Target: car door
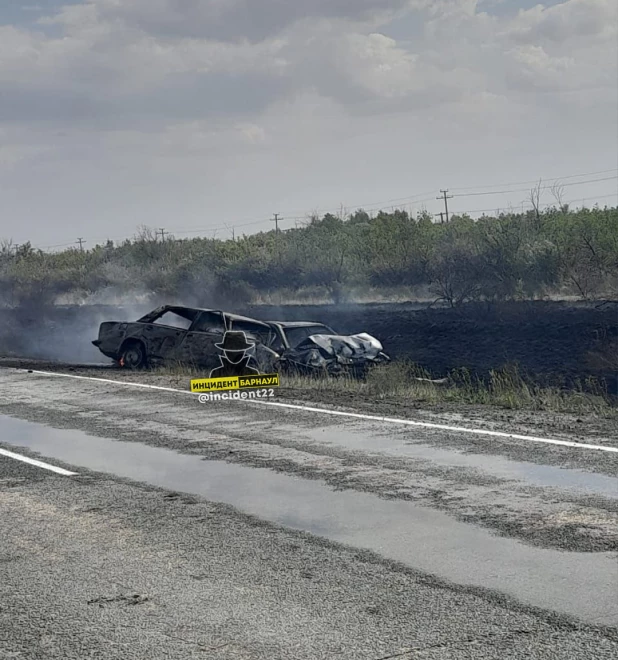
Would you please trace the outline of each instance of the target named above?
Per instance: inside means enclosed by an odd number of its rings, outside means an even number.
[[[276,335],[274,329],[265,324],[232,318],[229,329],[235,331],[243,331],[250,342],[255,344],[254,348],[249,349],[246,354],[252,358],[250,365],[265,373],[273,370],[278,355],[269,347],[273,341]]]
[[[219,365],[219,358],[220,352],[214,345],[222,341],[226,328],[223,313],[218,311],[205,311],[200,314],[189,329],[179,350],[178,359],[196,366],[211,369]]]
[[[174,358],[179,347],[184,342],[188,329],[191,325],[191,321],[170,311],[168,311],[155,321],[151,323],[143,324],[142,335],[146,345],[147,352],[149,359],[162,360],[169,360]]]

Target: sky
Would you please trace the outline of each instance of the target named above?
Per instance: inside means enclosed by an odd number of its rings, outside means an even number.
[[[558,184],[562,201],[575,205],[618,204],[618,3],[614,0],[547,0],[543,5],[528,0],[199,0],[1,0],[0,5],[0,238],[48,249],[74,245],[79,236],[87,246],[133,236],[140,226],[161,227],[180,238],[202,235],[223,238],[273,229],[272,214],[278,213],[282,230],[303,222],[309,214],[397,208],[437,213],[445,208],[439,191],[449,190],[449,211],[473,214],[530,207],[529,189],[542,180],[541,204],[556,203],[551,188]]]

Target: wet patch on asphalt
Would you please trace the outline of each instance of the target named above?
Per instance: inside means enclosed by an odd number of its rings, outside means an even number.
[[[588,456],[597,452],[533,445],[522,447],[513,444],[516,459],[526,455],[527,461],[508,459],[504,457],[512,448],[505,442],[498,442],[491,457],[489,441],[479,448],[474,437],[466,436],[466,446],[450,448],[456,435],[424,429],[420,432],[386,427],[386,431],[372,430],[372,424],[341,418],[324,419],[318,416],[255,406],[233,409],[233,423],[228,407],[206,409],[188,396],[133,389],[62,378],[62,387],[50,389],[50,379],[35,376],[36,385],[45,387],[45,394],[35,387],[21,397],[21,403],[0,404],[6,412],[63,428],[79,428],[99,436],[141,442],[215,460],[272,469],[278,472],[326,482],[331,488],[371,493],[386,499],[408,500],[440,509],[462,521],[480,524],[501,535],[515,537],[538,546],[584,552],[608,551],[618,549],[618,502],[611,492],[617,472],[612,466],[614,455],[602,456],[605,475],[589,472]],[[541,465],[541,458],[550,453],[556,466]],[[572,469],[558,468],[559,463]]]
[[[407,501],[381,499],[369,494],[350,491],[334,491],[323,483],[220,461],[211,461],[137,443],[115,441],[74,431],[59,430],[1,416],[0,425],[1,436],[15,446],[23,446],[42,455],[99,472],[106,472],[173,490],[166,499],[181,499],[188,493],[231,505],[243,512],[283,526],[375,552],[386,558],[454,582],[503,592],[535,607],[550,607],[566,614],[590,619],[602,616],[611,620],[610,605],[614,600],[614,590],[607,578],[614,565],[614,556],[608,553],[586,554],[543,550],[493,535],[484,529],[457,521],[445,514]],[[578,592],[577,603],[571,596]]]
[[[440,509],[463,521],[484,525],[502,536],[513,536],[542,547],[567,549],[582,552],[608,551],[618,547],[618,502],[601,496],[583,497],[567,493],[558,494],[536,487],[514,487],[512,483],[487,476],[484,480],[471,475],[441,473],[430,465],[428,474],[408,460],[350,455],[340,450],[342,457],[325,456],[313,447],[314,455],[297,449],[283,451],[280,446],[266,447],[265,455],[258,454],[266,446],[256,440],[253,448],[239,447],[240,438],[228,437],[225,443],[220,440],[215,442],[185,443],[177,437],[172,444],[169,435],[139,429],[141,421],[135,420],[131,430],[124,424],[112,425],[104,414],[96,425],[89,417],[88,431],[105,437],[118,438],[138,443],[146,436],[149,445],[168,448],[209,459],[271,470],[314,480],[324,480],[332,489],[372,493],[386,499],[413,501]],[[554,516],[589,509],[593,515],[586,524],[571,525]],[[50,422],[49,415],[30,417],[35,421]],[[71,429],[79,417],[78,413],[72,420]],[[170,431],[164,423],[160,430]]]

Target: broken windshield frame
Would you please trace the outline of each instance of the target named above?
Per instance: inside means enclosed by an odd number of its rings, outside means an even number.
[[[270,323],[271,327],[275,329],[277,336],[276,340],[271,347],[279,351],[291,348],[295,348],[306,339],[310,336],[317,334],[328,335],[337,335],[335,331],[327,326],[320,324],[311,324],[289,327],[285,327],[279,323]]]

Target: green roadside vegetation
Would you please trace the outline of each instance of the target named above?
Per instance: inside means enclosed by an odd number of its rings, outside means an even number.
[[[565,295],[584,300],[618,297],[618,208],[569,209],[566,205],[545,210],[485,216],[475,220],[465,215],[452,217],[450,223],[436,223],[427,212],[411,218],[405,211],[381,212],[372,217],[361,210],[343,218],[331,215],[309,218],[303,226],[277,233],[270,231],[228,240],[198,238],[178,240],[169,235],[163,243],[150,228],[142,228],[134,238],[117,244],[111,241],[82,251],[74,248],[50,254],[35,249],[28,242],[14,249],[9,240],[0,245],[0,305],[50,304],[65,296],[87,300],[106,291],[119,296],[141,293],[152,299],[181,299],[187,304],[205,305],[260,302],[270,298],[302,300],[321,295],[340,303],[368,290],[408,292],[410,300],[422,290],[427,298],[455,307],[477,300],[497,301],[530,299]]]
[[[271,231],[227,240],[200,238],[158,240],[154,231],[143,227],[135,238],[119,243],[109,242],[82,251],[74,248],[54,253],[41,252],[27,243],[15,249],[7,240],[0,247],[0,305],[38,307],[71,297],[88,301],[109,292],[121,299],[141,294],[148,300],[181,300],[187,305],[224,307],[271,300],[307,300],[321,295],[336,303],[356,298],[360,292],[387,292],[395,290],[411,299],[439,300],[455,309],[474,301],[501,302],[568,296],[585,301],[618,300],[618,207],[571,210],[565,205],[544,210],[486,216],[476,220],[466,216],[453,216],[449,223],[436,223],[427,212],[412,218],[403,210],[371,216],[361,210],[343,218],[331,215],[309,218],[303,226],[278,233]],[[395,399],[403,402],[489,404],[505,408],[616,415],[616,407],[603,382],[590,377],[567,385],[536,382],[508,366],[481,377],[465,370],[452,371],[443,383],[429,382],[430,375],[403,360],[373,370],[364,382],[350,378],[283,377],[283,390],[357,394],[376,399]],[[601,350],[590,357],[599,373],[618,373],[618,339],[608,336]],[[191,371],[185,367],[176,369],[183,378]]]

